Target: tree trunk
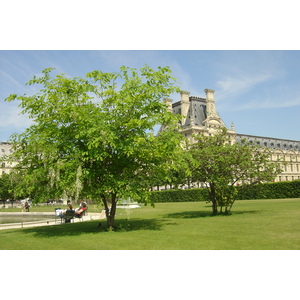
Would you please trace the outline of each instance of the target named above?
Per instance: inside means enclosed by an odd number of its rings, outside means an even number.
[[[210,183],[210,189],[209,187],[210,192],[210,196],[212,204],[212,214],[214,214],[214,215],[218,213],[218,208],[216,196],[216,192],[215,187],[213,183]]]
[[[111,199],[110,208],[109,205],[107,197],[104,196],[106,195],[101,195],[102,200],[105,207],[106,216],[107,220],[107,227],[110,231],[114,229],[114,225],[116,209],[117,200],[116,196],[118,195],[116,193],[112,193],[111,195]]]
[[[218,213],[218,209],[216,200],[214,200],[212,204],[212,212],[214,215]]]

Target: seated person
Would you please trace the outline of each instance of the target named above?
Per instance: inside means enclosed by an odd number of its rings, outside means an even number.
[[[24,212],[26,210],[28,213],[29,211],[30,206],[28,202],[25,202],[22,212]]]
[[[64,210],[60,209],[58,209],[55,211],[56,215],[62,218],[65,218],[67,210],[69,212],[74,212],[73,208],[70,202],[68,205],[68,208]]]
[[[79,205],[79,207],[74,210],[77,211],[81,209],[82,207],[86,207],[87,210],[87,207],[88,209],[87,204],[86,202],[82,200]]]
[[[78,217],[82,217],[87,209],[88,208],[86,202],[82,201],[80,205],[75,211],[75,216]]]

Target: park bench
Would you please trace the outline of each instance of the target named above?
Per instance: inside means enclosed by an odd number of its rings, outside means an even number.
[[[76,218],[81,220],[82,221],[83,221],[82,217],[86,214],[87,210],[87,208],[85,207],[83,207],[81,212],[78,214],[77,212],[76,214],[74,210],[67,210],[64,214],[60,214],[59,216],[61,219],[61,223],[64,218],[65,222],[66,223],[70,223],[72,219]],[[58,208],[54,210],[56,211],[57,209],[61,209],[59,208]],[[56,213],[55,216],[57,216]]]

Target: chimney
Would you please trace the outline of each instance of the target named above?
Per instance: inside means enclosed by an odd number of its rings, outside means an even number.
[[[172,99],[168,98],[165,98],[164,101],[167,107],[167,111],[172,113],[173,112],[172,103]]]
[[[215,90],[209,89],[205,89],[206,97],[207,106],[206,111],[207,109],[207,115],[213,116],[217,115],[215,107],[215,103],[214,94]]]
[[[181,91],[181,109],[182,121],[182,125],[184,125],[186,120],[186,118],[188,114],[190,104],[189,97],[190,93],[186,91]]]

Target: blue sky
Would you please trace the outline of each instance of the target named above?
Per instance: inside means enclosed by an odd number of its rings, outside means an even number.
[[[300,110],[300,51],[245,51],[173,50],[143,50],[139,51],[123,50],[95,50],[91,51],[67,50],[16,51],[2,50],[0,54],[0,141],[6,141],[13,132],[21,132],[31,123],[25,116],[19,115],[20,110],[17,102],[8,103],[3,100],[12,93],[23,94],[30,94],[37,91],[31,87],[24,84],[35,75],[39,75],[44,68],[54,67],[58,73],[64,73],[68,76],[83,76],[93,70],[101,70],[107,72],[116,72],[122,65],[139,68],[146,64],[153,68],[160,66],[169,66],[172,70],[173,74],[178,80],[182,89],[189,91],[194,96],[205,97],[204,88],[215,89],[216,108],[222,119],[229,128],[234,121],[236,131],[239,133],[295,140],[300,140],[299,122]],[[173,101],[180,100],[180,95],[172,95]]]

